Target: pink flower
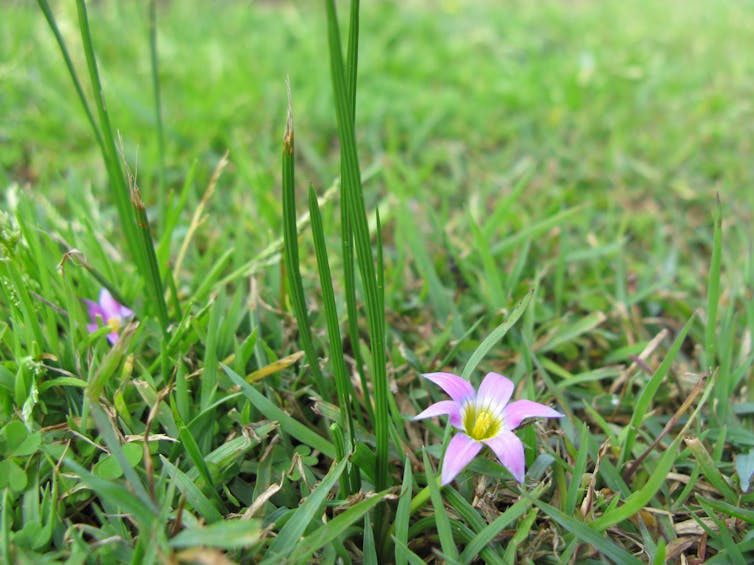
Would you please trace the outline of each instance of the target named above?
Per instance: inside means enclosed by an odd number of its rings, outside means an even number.
[[[514,389],[514,383],[504,376],[491,372],[486,375],[477,392],[467,380],[449,373],[434,373],[421,375],[442,388],[452,399],[435,403],[416,416],[414,420],[448,414],[450,423],[461,432],[451,439],[444,456],[441,477],[442,486],[450,483],[458,474],[480,451],[485,444],[495,453],[502,464],[519,483],[523,483],[525,471],[524,445],[513,432],[524,419],[534,417],[560,418],[564,415],[545,405],[527,400],[519,400],[508,404]]]
[[[89,332],[95,332],[101,327],[108,327],[111,331],[107,334],[107,338],[111,345],[114,345],[118,339],[118,332],[123,323],[134,315],[133,311],[117,302],[108,290],[103,288],[101,289],[98,302],[94,302],[90,300],[84,300],[87,306],[89,316],[92,322],[86,326]]]

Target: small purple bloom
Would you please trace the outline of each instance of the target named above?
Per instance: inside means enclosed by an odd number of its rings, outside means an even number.
[[[450,423],[460,431],[449,443],[443,461],[441,479],[442,486],[450,483],[458,474],[480,451],[485,444],[495,453],[502,464],[519,483],[523,483],[525,471],[524,447],[521,441],[513,432],[525,418],[537,417],[560,418],[564,415],[545,405],[527,400],[520,400],[509,403],[514,389],[514,383],[504,376],[491,372],[485,376],[477,392],[466,379],[447,373],[431,373],[422,376],[441,387],[452,399],[435,403],[416,416],[414,420],[448,414]]]
[[[133,311],[117,302],[108,290],[103,288],[101,289],[98,302],[88,300],[84,300],[87,306],[89,316],[92,322],[86,326],[90,333],[96,331],[101,327],[108,327],[111,331],[107,334],[107,338],[111,345],[114,345],[118,339],[118,332],[122,324],[134,315]]]

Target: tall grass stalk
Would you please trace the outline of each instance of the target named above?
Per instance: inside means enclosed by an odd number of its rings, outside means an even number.
[[[124,236],[131,256],[146,285],[149,294],[147,304],[154,304],[162,329],[166,330],[168,321],[162,282],[158,272],[151,263],[150,256],[154,255],[154,248],[151,236],[147,238],[140,233],[137,223],[146,220],[146,210],[142,219],[137,219],[135,211],[132,207],[132,195],[119,159],[114,132],[107,112],[104,93],[99,74],[92,38],[85,0],[76,0],[79,27],[97,113],[97,121],[91,111],[83,91],[81,84],[54,16],[46,0],[38,0],[39,5],[57,41],[76,90],[102,153]]]
[[[354,428],[352,419],[351,400],[353,393],[345,362],[340,331],[337,311],[325,241],[321,215],[314,189],[310,187],[309,194],[309,207],[315,252],[317,260],[330,348],[330,355],[337,393],[340,412],[340,423],[345,435],[345,442],[350,452],[353,448]],[[349,495],[353,492],[349,487]]]
[[[319,363],[314,344],[304,294],[303,284],[299,268],[298,237],[296,222],[294,170],[294,133],[292,103],[289,86],[288,91],[288,108],[286,124],[283,141],[282,162],[282,203],[284,234],[284,261],[291,302],[298,325],[300,340],[310,366],[311,372],[319,392],[323,397],[328,392],[319,367]]]
[[[388,467],[389,421],[387,367],[383,302],[381,296],[378,282],[383,276],[376,271],[363,195],[354,128],[354,103],[356,88],[353,81],[350,100],[346,68],[343,59],[338,21],[334,1],[325,0],[332,79],[339,138],[341,146],[341,181],[345,197],[344,202],[353,231],[357,261],[365,294],[372,364],[371,369],[374,400],[374,430],[376,447],[375,478],[375,487],[378,491],[387,488],[391,482]],[[384,518],[384,505],[379,505],[376,510],[375,521],[377,547],[382,548],[387,535],[387,522]],[[351,71],[355,75],[356,65],[355,46],[358,42],[355,38],[351,43],[355,53],[351,56]],[[352,10],[358,11],[358,1],[352,0]],[[358,22],[358,17],[351,16],[351,22]],[[352,38],[357,32],[352,29]]]
[[[157,37],[157,0],[150,0],[149,9],[149,37],[151,72],[154,101],[155,122],[156,128],[158,147],[158,185],[157,196],[158,224],[161,229],[164,224],[166,211],[165,206],[165,142],[162,111],[161,90],[159,76],[159,63]]]
[[[325,0],[327,15],[331,70],[339,135],[344,163],[342,168],[343,174],[341,181],[344,187],[349,218],[352,223],[358,265],[364,287],[370,338],[375,416],[374,420],[376,447],[376,490],[382,490],[390,484],[388,469],[388,396],[384,326],[384,312],[381,307],[381,301],[362,189],[355,137],[352,107],[348,99],[346,72],[343,62],[339,28],[333,0]]]
[[[348,335],[363,391],[368,391],[368,386],[359,336],[358,323],[358,312],[356,298],[356,277],[354,261],[354,246],[352,224],[349,211],[348,198],[348,191],[343,181],[346,177],[346,159],[344,153],[345,149],[341,145],[341,179],[340,188],[341,208],[341,244],[342,248],[344,281],[348,326]],[[359,0],[351,1],[347,52],[346,57],[346,92],[351,115],[351,120],[355,122],[357,72],[358,68],[359,20]],[[373,408],[371,402],[366,402],[365,406],[370,419],[374,418]]]

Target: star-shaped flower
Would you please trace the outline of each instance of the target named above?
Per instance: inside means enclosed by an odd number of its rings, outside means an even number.
[[[460,432],[451,439],[444,456],[441,477],[442,486],[450,483],[458,474],[480,451],[483,445],[490,447],[502,464],[519,483],[523,483],[525,471],[524,447],[521,441],[513,432],[525,418],[537,417],[560,418],[564,415],[545,405],[528,400],[520,400],[509,403],[514,389],[514,383],[504,376],[491,372],[486,375],[477,392],[467,380],[453,374],[437,372],[422,376],[441,387],[452,399],[435,403],[413,418],[417,420],[447,414],[450,422]]]
[[[111,331],[107,334],[107,338],[111,345],[114,345],[118,339],[118,332],[123,323],[129,319],[134,315],[133,311],[117,302],[106,288],[101,289],[98,302],[88,300],[84,300],[87,306],[88,312],[92,323],[88,324],[87,328],[90,333],[97,331],[102,326],[108,327]]]

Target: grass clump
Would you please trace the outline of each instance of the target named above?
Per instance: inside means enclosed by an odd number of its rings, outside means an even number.
[[[513,3],[503,11],[490,1],[463,8],[452,2],[312,4],[95,3],[9,3],[1,21],[0,178],[4,191],[0,216],[0,553],[4,562],[352,562],[553,563],[574,561],[747,563],[752,556],[752,374],[754,326],[749,137],[752,64],[745,56],[753,17],[740,3],[653,2]],[[515,432],[523,444],[526,474],[521,485],[486,451],[443,487],[437,467],[456,432],[443,419],[411,420],[418,412],[446,399],[418,376],[439,371],[459,373],[477,389],[485,372],[503,373],[515,383],[514,397],[553,406],[566,418],[526,424]],[[84,300],[96,300],[103,287],[134,316],[98,321]]]

